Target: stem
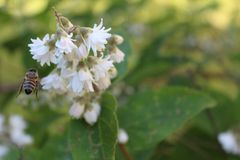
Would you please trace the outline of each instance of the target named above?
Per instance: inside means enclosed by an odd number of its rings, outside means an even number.
[[[23,155],[23,149],[19,147],[18,150],[19,148],[19,156],[18,160],[24,160]]]
[[[118,143],[120,149],[123,155],[126,160],[133,160],[130,155],[125,145],[126,144],[122,144]]]
[[[213,115],[211,110],[210,109],[206,109],[206,114],[208,118],[208,120],[209,120],[214,132],[215,137],[216,137],[218,136],[219,132],[219,130],[216,122]],[[221,145],[217,139],[217,137],[216,139],[218,146],[219,150],[224,158],[226,160],[228,160],[228,156],[224,150],[223,150]]]
[[[52,7],[52,9],[56,18],[59,20],[60,14],[56,11],[55,7]]]
[[[214,133],[214,135],[218,135],[218,131],[219,133],[217,125],[215,121],[212,113],[210,109],[206,109],[206,114],[210,123],[211,127],[212,126]]]

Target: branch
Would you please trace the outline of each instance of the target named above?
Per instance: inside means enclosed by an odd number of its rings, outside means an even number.
[[[125,145],[126,144],[122,144],[118,143],[120,149],[122,153],[126,160],[133,160],[130,155]]]

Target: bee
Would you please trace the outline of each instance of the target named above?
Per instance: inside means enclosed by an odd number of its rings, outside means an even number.
[[[32,68],[28,70],[25,75],[24,79],[19,88],[18,95],[22,92],[23,89],[25,93],[25,94],[29,95],[34,92],[35,92],[36,96],[37,99],[37,95],[40,84],[39,79],[38,73],[36,69]]]

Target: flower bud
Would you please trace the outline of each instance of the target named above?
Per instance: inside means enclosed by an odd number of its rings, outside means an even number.
[[[84,113],[84,118],[88,124],[93,125],[95,123],[96,123],[97,120],[100,113],[101,108],[99,104],[99,103],[94,102],[90,104],[92,105],[88,107],[92,107]]]
[[[122,44],[124,40],[122,36],[115,34],[113,35],[108,39],[108,43],[113,46]]]
[[[101,77],[97,82],[98,87],[100,90],[104,90],[108,88],[109,87],[111,83],[110,78],[106,76],[107,77]]]
[[[75,102],[74,102],[69,111],[69,114],[73,117],[77,119],[81,118],[84,111],[85,106],[79,103]]]
[[[61,16],[58,16],[57,19],[57,21],[59,25],[64,31],[68,33],[68,34],[73,32],[75,28],[73,24],[65,17]]]
[[[118,136],[118,142],[121,144],[126,144],[128,140],[128,135],[124,129],[119,129]]]
[[[117,69],[114,67],[112,67],[109,71],[110,78],[112,79],[116,77],[117,75]]]
[[[89,110],[88,110],[84,113],[83,117],[84,115],[84,118],[88,124],[92,125],[96,122],[98,117],[96,111],[93,109]]]
[[[100,105],[98,104],[100,103],[95,102],[91,103],[91,104],[93,108],[93,111],[94,109],[97,114],[97,116],[99,116],[101,109]]]
[[[113,62],[118,63],[122,62],[124,60],[125,54],[119,49],[117,48],[119,47],[115,47],[111,50],[110,51],[110,58]]]
[[[113,35],[114,42],[118,45],[122,44],[124,40],[122,36],[118,35],[114,34],[116,35]]]

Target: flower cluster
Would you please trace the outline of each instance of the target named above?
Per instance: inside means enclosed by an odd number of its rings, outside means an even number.
[[[4,116],[0,114],[0,138],[3,142],[7,143],[5,144],[0,144],[0,157],[3,157],[8,151],[9,150],[7,144],[15,144],[15,145],[19,147],[23,147],[32,143],[33,141],[32,137],[24,132],[25,128],[26,130],[27,125],[23,118],[22,117],[18,115],[14,115],[10,116],[8,120],[8,124],[6,124],[6,120]]]
[[[108,32],[112,29],[103,27],[103,20],[102,18],[99,25],[95,24],[93,28],[87,27],[81,27],[73,25],[68,19],[56,13],[57,25],[56,33],[49,35],[50,34],[45,35],[43,39],[31,39],[32,43],[29,45],[31,54],[33,55],[33,59],[37,60],[42,66],[45,64],[49,65],[52,63],[56,65],[55,69],[46,77],[42,78],[41,83],[43,89],[55,92],[61,94],[67,94],[72,99],[72,104],[69,110],[69,114],[76,119],[83,117],[89,124],[93,125],[97,120],[100,113],[101,107],[98,100],[102,92],[110,86],[112,78],[116,77],[117,71],[114,65],[116,63],[120,63],[124,58],[124,54],[117,46],[123,42],[123,38],[118,35],[113,35]]]

